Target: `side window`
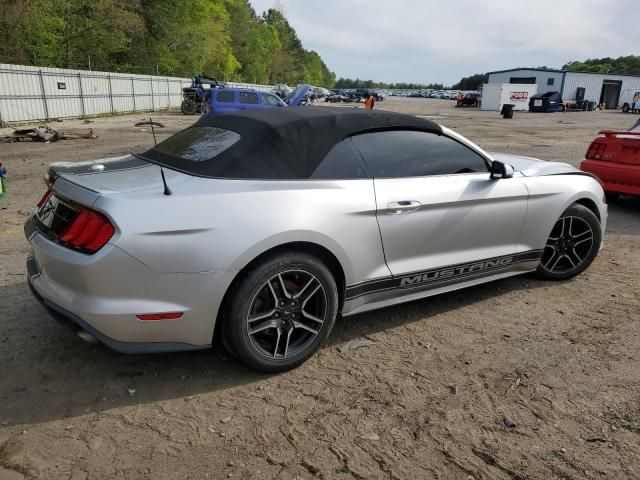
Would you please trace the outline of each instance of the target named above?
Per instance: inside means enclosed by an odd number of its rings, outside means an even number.
[[[239,100],[241,104],[257,104],[258,102],[258,97],[256,93],[248,92],[240,92],[239,96]]]
[[[264,103],[267,105],[274,106],[282,106],[282,105],[279,99],[273,95],[267,94],[263,94]]]
[[[354,137],[354,141],[363,155],[370,174],[375,178],[391,178],[481,172],[488,172],[487,165],[483,157],[464,145],[444,135],[417,131],[405,131],[397,130],[362,134]]]
[[[547,81],[547,86],[553,86],[554,84],[555,78],[548,78]]]
[[[234,101],[235,92],[227,90],[219,90],[216,97],[218,102],[221,103],[233,103]]]
[[[311,179],[358,179],[369,178],[363,164],[360,156],[356,151],[350,139],[347,139],[335,145],[320,163],[315,170],[309,177]]]

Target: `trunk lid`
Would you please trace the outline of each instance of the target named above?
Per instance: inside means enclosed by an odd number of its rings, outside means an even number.
[[[586,160],[594,160],[606,162],[611,162],[623,164],[640,165],[640,131],[612,131],[607,130],[599,132],[597,137],[591,144],[585,156]]]
[[[50,166],[45,176],[48,189],[39,203],[32,217],[33,224],[43,235],[59,243],[61,238],[71,227],[82,211],[90,210],[92,218],[108,218],[113,225],[117,224],[108,212],[96,206],[96,202],[103,196],[118,198],[126,196],[155,193],[159,196],[164,196],[164,187],[159,166],[126,154],[126,156],[110,158],[78,163],[64,162],[55,163]],[[165,178],[172,189],[194,178],[188,175],[165,168]]]
[[[64,183],[70,183],[76,186],[94,193],[96,197],[103,194],[128,193],[144,190],[157,189],[161,194],[164,190],[159,166],[131,155],[117,157],[106,158],[85,162],[60,162],[52,164],[49,168],[45,179],[57,191],[58,187],[68,190]],[[165,176],[168,184],[172,187],[183,183],[193,178],[182,173],[164,168]],[[85,199],[87,194],[82,195]]]

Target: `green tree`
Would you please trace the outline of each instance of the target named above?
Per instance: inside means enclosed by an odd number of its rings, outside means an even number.
[[[607,57],[603,58],[588,59],[582,62],[578,61],[569,62],[562,67],[563,70],[578,72],[630,75],[640,75],[640,56],[630,55],[616,58]]]
[[[468,77],[464,77],[457,83],[452,86],[452,89],[459,90],[478,90],[482,84],[489,82],[488,81],[489,74],[478,74],[472,75]]]
[[[261,83],[282,82],[293,84],[304,82],[331,87],[336,78],[317,53],[305,50],[295,31],[281,12],[273,9],[258,17],[248,0],[0,0],[0,62],[56,67],[87,69],[90,60],[93,69],[151,74],[156,73],[189,77],[198,73],[222,79]]]

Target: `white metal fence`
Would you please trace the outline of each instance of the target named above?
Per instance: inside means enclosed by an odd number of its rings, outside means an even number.
[[[178,108],[182,100],[182,88],[191,84],[191,80],[186,78],[141,75],[51,68],[4,64],[0,64],[0,121],[8,124],[14,123],[62,118],[71,118],[123,113],[139,111],[151,111]],[[263,91],[270,90],[272,86],[238,83],[227,83],[229,87],[252,88]]]

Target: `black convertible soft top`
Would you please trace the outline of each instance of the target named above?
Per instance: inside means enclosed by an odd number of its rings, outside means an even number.
[[[331,149],[342,140],[357,133],[395,128],[427,131],[439,134],[443,131],[439,125],[429,120],[408,115],[382,111],[373,111],[351,108],[309,107],[285,107],[253,110],[202,117],[196,124],[168,139],[139,156],[146,160],[193,175],[210,178],[293,179],[307,179]],[[208,131],[213,132],[221,138],[222,148],[211,148],[211,156],[199,154],[198,159],[177,153],[184,149],[184,144],[194,137],[204,144],[200,150],[206,150],[208,142],[211,146],[217,142],[200,138]],[[220,132],[235,132],[232,139]],[[179,149],[174,147],[180,141]],[[192,130],[201,128],[201,132]]]

